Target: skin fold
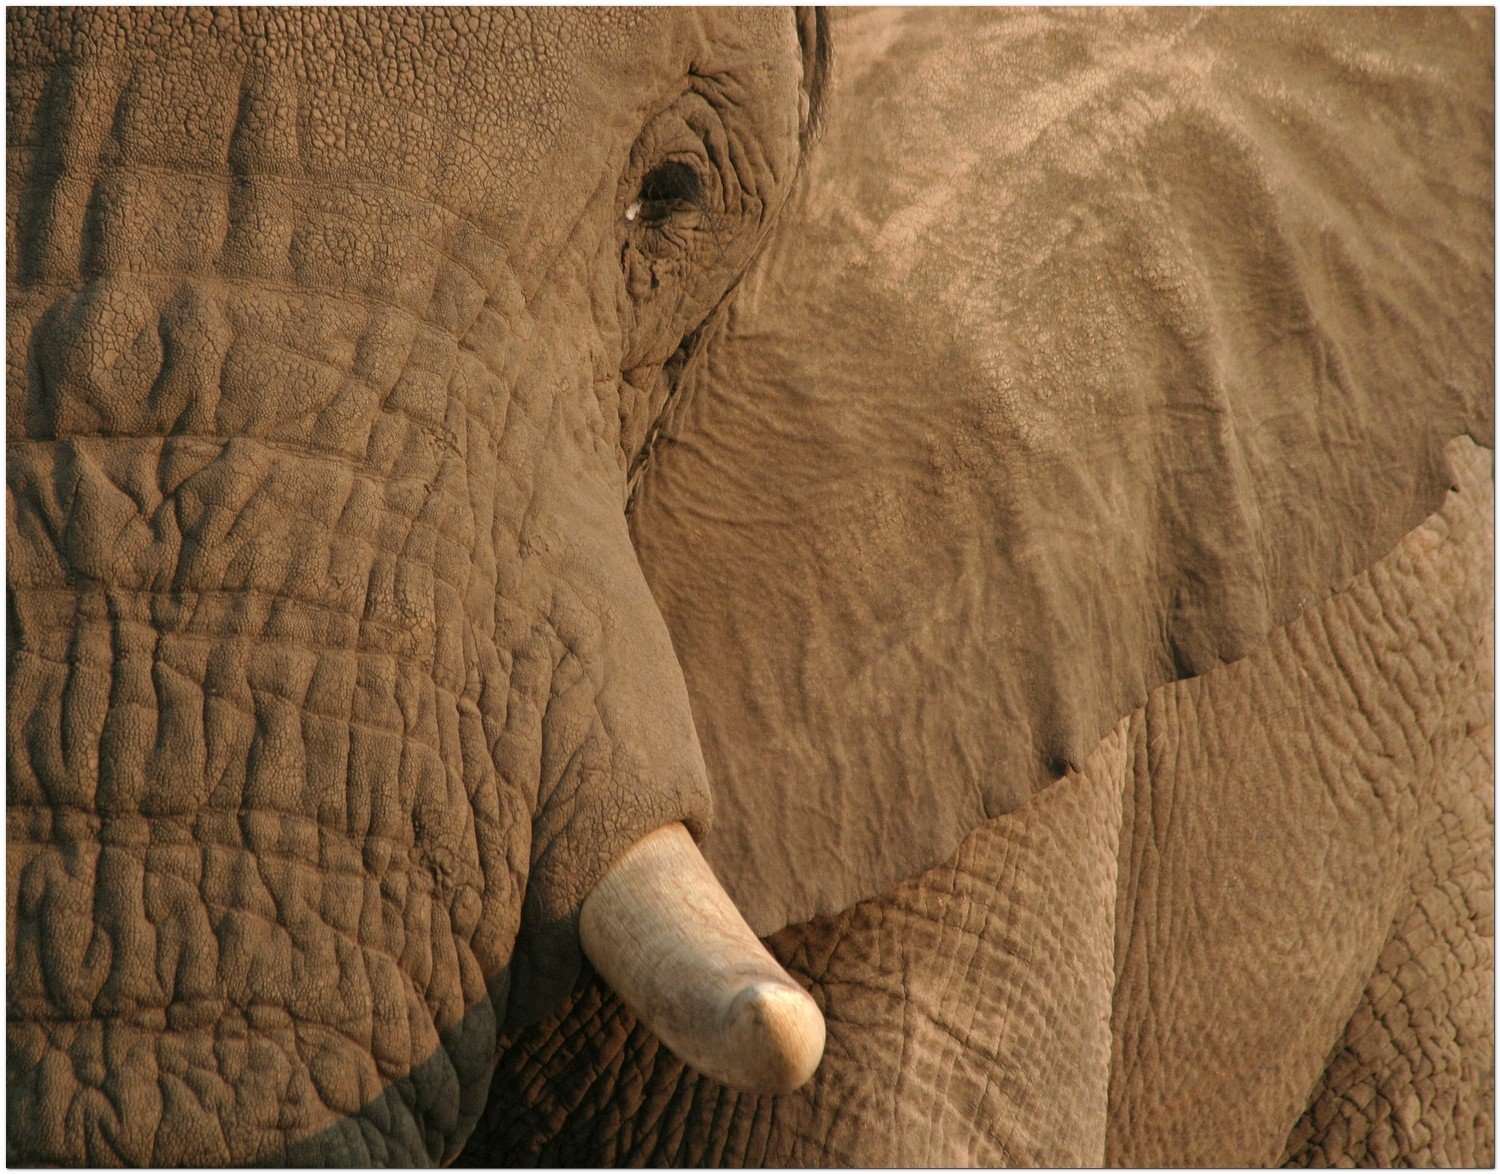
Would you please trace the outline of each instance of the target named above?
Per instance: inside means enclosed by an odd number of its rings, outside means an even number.
[[[1493,1163],[1492,13],[884,10],[27,9],[8,13],[7,924],[9,1160],[45,1164],[1071,1165]],[[777,1098],[732,1091],[683,1065],[583,962],[578,918],[588,896],[672,885],[599,883],[633,846],[674,824],[827,1020],[825,1058],[808,1085]],[[631,955],[630,968],[658,998],[660,965]]]

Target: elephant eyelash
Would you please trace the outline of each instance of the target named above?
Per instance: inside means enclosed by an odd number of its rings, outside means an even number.
[[[637,197],[626,210],[625,218],[630,221],[638,219],[644,224],[651,226],[663,224],[673,216],[689,210],[696,210],[706,216],[711,214],[702,177],[690,164],[676,160],[668,160],[651,169],[643,179]]]

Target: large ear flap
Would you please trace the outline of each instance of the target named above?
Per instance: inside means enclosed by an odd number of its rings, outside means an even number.
[[[790,221],[691,363],[634,507],[633,534],[684,669],[715,793],[717,825],[705,851],[758,932],[834,910],[943,859],[978,822],[1010,810],[1089,754],[1103,734],[1158,686],[1251,653],[1270,631],[1337,590],[1437,507],[1451,483],[1444,444],[1462,434],[1491,445],[1493,372],[1492,17],[1490,10],[1041,11],[928,10],[855,14],[835,22],[840,67],[832,116]]]

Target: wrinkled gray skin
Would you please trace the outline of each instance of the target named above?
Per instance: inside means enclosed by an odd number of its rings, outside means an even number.
[[[809,125],[810,27],[790,10],[648,11],[23,11],[9,15],[9,840],[9,1152],[17,1161],[202,1163],[277,1158],[414,1163],[452,1159],[484,1103],[500,1017],[553,1003],[577,972],[577,904],[623,848],[667,821],[708,827],[708,788],[682,677],[626,532],[626,474],[670,386],[669,360],[745,268],[790,190]],[[701,207],[650,175],[667,161],[696,175]]]
[[[1288,17],[1260,42],[1261,16],[1051,16],[851,14],[834,23],[846,70],[816,162],[804,158],[820,43],[811,18],[766,11],[31,13],[8,16],[10,210],[8,384],[8,1150],[12,1161],[206,1163],[1181,1164],[1493,1162],[1491,465],[1478,403],[1492,378],[1485,101],[1466,107],[1466,16],[1392,28]],[[671,819],[687,821],[743,908],[828,1017],[827,1057],[807,1088],[776,1100],[731,1093],[682,1067],[577,963],[576,907],[623,847]],[[1255,153],[1255,128],[1295,133],[1337,125],[1352,167],[1325,183],[1330,149]],[[702,208],[647,180],[665,159],[690,161],[704,183]],[[1384,123],[1432,127],[1432,184]],[[1240,125],[1233,86],[1298,113]],[[1306,286],[1307,240],[1326,246],[1342,285]],[[1154,171],[1113,156],[1121,128],[1155,143]],[[1127,264],[1096,243],[1135,220],[1146,226]],[[1405,234],[1403,248],[1351,246],[1361,224]],[[1186,370],[1222,398],[1203,405],[1173,384]],[[1172,98],[1203,92],[1203,107],[1169,119]],[[1392,64],[1364,43],[1416,46]]]
[[[775,1100],[729,1092],[685,1069],[596,982],[581,987],[561,1013],[506,1043],[485,1115],[461,1161],[478,1165],[1033,1166],[1481,1166],[1494,1164],[1493,492],[1491,455],[1461,441],[1462,492],[1344,592],[1274,635],[1264,650],[1216,673],[1162,689],[1114,730],[1085,765],[1027,806],[972,833],[950,861],[838,916],[788,928],[771,939],[775,953],[813,992],[828,1019],[828,1047],[808,1087]]]

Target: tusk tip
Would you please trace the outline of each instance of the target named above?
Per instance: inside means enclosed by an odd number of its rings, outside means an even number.
[[[641,838],[618,858],[585,899],[579,913],[579,942],[599,973],[675,1055],[704,1074],[734,1088],[760,1094],[786,1093],[805,1084],[818,1066],[825,1044],[826,1025],[816,1003],[777,963],[736,910],[682,824],[668,824]]]
[[[783,982],[761,981],[746,988],[737,995],[728,1009],[726,1027],[733,1044],[731,1051],[739,1060],[742,1071],[732,1074],[728,1083],[758,1093],[785,1093],[800,1087],[810,1079],[821,1060],[826,1038],[824,1018],[811,997],[800,988]]]

